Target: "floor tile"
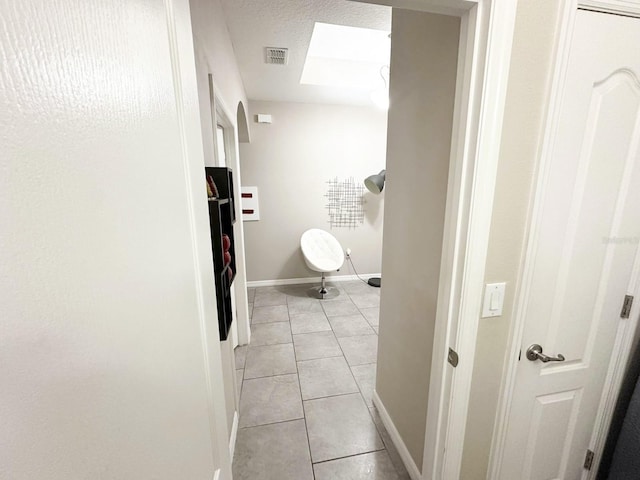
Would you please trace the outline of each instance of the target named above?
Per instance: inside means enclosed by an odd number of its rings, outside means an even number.
[[[296,358],[298,361],[332,357],[342,356],[342,351],[332,331],[319,332],[294,335],[293,339]]]
[[[313,466],[315,474],[315,480],[400,480],[387,452],[383,451],[369,453],[330,461],[317,464]]]
[[[380,303],[380,297],[375,293],[364,293],[360,294],[350,294],[350,297],[353,302],[358,308],[362,308],[379,307]]]
[[[251,303],[252,303],[255,297],[256,289],[254,288],[248,288],[247,290],[247,294],[248,302]]]
[[[352,394],[305,401],[304,405],[312,457],[314,463],[357,454],[370,452],[384,448],[384,444],[380,438],[367,408],[359,394]]]
[[[252,324],[276,322],[288,321],[289,319],[288,310],[286,305],[278,305],[276,306],[263,306],[265,307],[254,306],[252,317]]]
[[[323,311],[322,307],[319,300],[311,298],[304,298],[287,296],[289,314],[292,315],[307,313],[322,313]]]
[[[252,347],[248,350],[245,368],[244,377],[245,381],[249,379],[277,375],[283,375],[297,372],[293,346],[292,344],[283,344],[281,345],[275,345]]]
[[[370,293],[375,291],[376,287],[372,287],[363,281],[359,280],[354,280],[356,281],[343,282],[342,285],[343,290],[349,294],[349,295],[354,294]]]
[[[327,316],[351,315],[360,313],[357,307],[353,302],[349,301],[342,301],[340,302],[321,302],[322,306]]]
[[[367,308],[359,308],[362,314],[371,326],[376,327],[379,325],[379,307],[369,307]]]
[[[245,367],[245,363],[248,347],[249,346],[239,346],[234,349],[235,361],[236,370],[237,369],[242,369]]]
[[[290,422],[240,429],[238,434],[233,464],[233,480],[313,480],[313,475],[304,420],[295,420]]]
[[[256,294],[275,293],[279,293],[281,290],[282,286],[277,286],[272,286],[255,287]]]
[[[284,285],[277,288],[282,293],[286,294],[289,298],[291,296],[298,297],[308,297],[307,292],[311,284],[294,284],[292,285]]]
[[[345,292],[338,289],[334,289],[336,290],[330,291],[330,295],[329,295],[324,298],[320,300],[322,304],[327,303],[335,303],[348,302],[352,303],[349,295]]]
[[[332,330],[326,316],[322,313],[308,313],[306,314],[295,315],[291,317],[291,329],[293,334],[309,333],[313,332],[326,331]]]
[[[292,343],[291,331],[289,322],[274,322],[270,323],[262,323],[253,325],[251,331],[251,347],[269,345],[288,343]]]
[[[369,335],[375,333],[362,315],[358,313],[357,315],[345,315],[329,317],[329,321],[336,336],[337,337],[342,337],[360,335]]]
[[[365,335],[339,338],[338,341],[350,366],[374,363],[377,361],[377,352],[378,336],[374,334],[375,335]]]
[[[375,326],[377,327],[372,327],[376,334],[377,336],[379,333],[379,327]]]
[[[240,403],[239,428],[243,428],[303,418],[303,410],[297,374],[276,376],[246,380],[243,385],[243,391]]]
[[[341,292],[345,292],[346,294],[346,291],[344,287],[345,282],[344,281],[336,280],[331,280],[331,278],[329,278],[325,284],[329,287],[334,288]]]
[[[254,303],[253,301],[255,307],[271,306],[282,305],[286,305],[286,294],[276,291],[257,291],[254,298]]]
[[[350,370],[344,358],[340,357],[327,358],[303,361],[298,361],[298,370],[302,395],[303,400],[307,400],[317,398],[358,392],[358,387]]]
[[[249,303],[248,306],[248,311],[250,320],[251,319],[253,314],[253,307],[254,307],[253,303]]]
[[[376,376],[376,364],[370,364],[366,365],[359,365],[351,367],[352,372],[367,406],[369,407],[373,406],[372,399]]]
[[[391,461],[395,467],[397,473],[400,480],[411,480],[401,457],[392,441],[390,436],[383,424],[378,411],[375,407],[370,407],[369,410],[372,418],[384,443]]]

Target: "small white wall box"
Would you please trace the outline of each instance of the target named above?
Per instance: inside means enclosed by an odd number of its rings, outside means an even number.
[[[241,186],[241,199],[242,217],[243,221],[256,221],[260,220],[258,194],[258,187],[254,186]]]
[[[485,290],[485,295],[482,316],[482,318],[487,318],[501,316],[503,312],[503,307],[506,284],[504,283],[497,283],[493,284],[487,284]]]
[[[258,123],[262,123],[271,124],[272,122],[272,115],[268,114],[257,114],[257,119]]]

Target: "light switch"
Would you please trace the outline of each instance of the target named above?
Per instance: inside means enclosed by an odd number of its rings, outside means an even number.
[[[485,290],[484,303],[483,305],[482,318],[487,318],[501,316],[503,312],[503,306],[505,293],[506,283],[496,283],[492,284],[487,284]]]

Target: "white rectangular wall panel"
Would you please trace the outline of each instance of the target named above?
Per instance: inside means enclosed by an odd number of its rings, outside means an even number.
[[[243,186],[241,189],[241,199],[242,217],[243,221],[256,221],[260,220],[258,194],[258,187],[254,186]]]

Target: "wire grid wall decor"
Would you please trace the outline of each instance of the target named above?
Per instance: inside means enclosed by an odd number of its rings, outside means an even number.
[[[327,192],[324,196],[329,200],[326,206],[329,216],[329,223],[331,228],[338,227],[355,228],[364,223],[364,189],[363,185],[352,177],[342,180],[336,177],[327,181]]]

